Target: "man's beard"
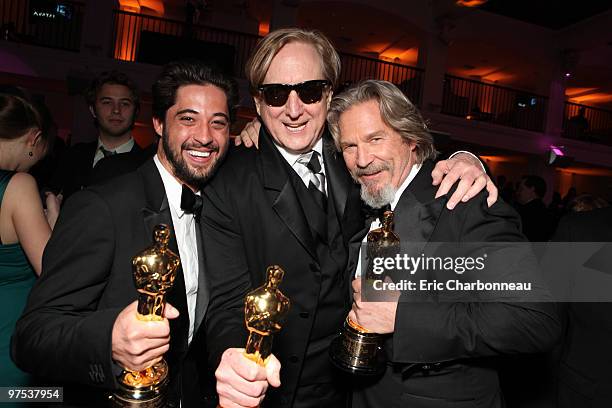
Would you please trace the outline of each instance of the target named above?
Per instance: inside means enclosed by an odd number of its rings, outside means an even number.
[[[200,170],[202,171],[194,170],[188,166],[181,154],[183,150],[187,150],[195,146],[186,142],[183,143],[179,151],[174,152],[168,142],[167,128],[165,126],[164,128],[161,141],[163,150],[168,161],[174,169],[174,176],[190,186],[202,186],[213,175],[217,168],[223,157],[219,156],[219,146],[215,143],[211,143],[208,147],[212,149],[211,154],[216,151],[217,155],[214,161],[207,167]]]
[[[388,184],[377,190],[370,191],[366,185],[362,184],[360,194],[363,201],[369,206],[373,208],[381,208],[391,203],[394,199],[397,191],[392,185]]]
[[[382,171],[388,171],[391,175],[393,170],[388,164],[381,163],[380,165],[372,164],[363,169],[357,169],[352,177],[361,184],[360,195],[362,200],[369,206],[373,208],[380,208],[389,204],[394,200],[397,189],[390,184],[383,185],[380,189],[375,189],[375,183],[370,184],[360,181],[358,177],[365,175],[370,175]]]

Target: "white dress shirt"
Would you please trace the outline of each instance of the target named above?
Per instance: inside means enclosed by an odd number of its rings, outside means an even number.
[[[102,146],[105,150],[114,152],[118,154],[130,152],[132,149],[135,143],[134,139],[130,136],[129,140],[113,149],[107,148],[98,137],[98,143],[92,164],[92,168],[103,158],[105,157],[103,153],[100,149]]]
[[[195,312],[198,288],[198,276],[199,272],[196,230],[196,224],[194,215],[185,213],[181,208],[181,204],[182,184],[177,181],[166,169],[161,163],[157,155],[155,155],[154,160],[162,179],[169,205],[177,244],[184,278],[189,318],[189,327],[188,342],[191,342],[193,335],[195,320]],[[200,195],[200,192],[195,193]]]
[[[304,183],[307,189],[310,181],[309,176],[308,176],[299,172],[295,170],[295,166],[303,166],[297,162],[298,158],[303,154],[296,154],[288,152],[282,147],[275,143],[275,146],[294,171],[298,174]],[[325,171],[325,167],[322,149],[323,149],[323,142],[320,138],[316,143],[312,150],[318,152],[320,156],[321,164],[321,172],[324,176],[325,183],[325,187],[324,191],[328,191],[327,186],[327,179]]]
[[[391,210],[394,211],[396,206],[405,190],[418,173],[422,165],[420,164],[414,164],[405,180],[402,183],[396,192],[393,200],[390,204]],[[361,264],[363,244],[367,244],[367,233],[363,238],[361,247],[359,253],[358,261],[355,273],[355,278],[359,278],[361,275]],[[372,221],[368,232],[381,227],[380,219],[376,219]]]

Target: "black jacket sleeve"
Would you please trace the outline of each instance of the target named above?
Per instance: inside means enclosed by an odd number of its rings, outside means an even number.
[[[17,324],[12,340],[12,357],[20,368],[36,375],[60,381],[76,382],[109,388],[114,387],[113,363],[111,356],[111,340],[113,324],[120,310],[112,308],[97,311],[98,302],[106,285],[115,249],[114,226],[110,216],[110,212],[103,199],[94,192],[85,190],[74,195],[66,204],[62,211],[43,256],[43,270],[41,276],[33,288],[24,312]]]
[[[556,307],[539,279],[523,274],[537,269],[536,258],[515,259],[499,247],[491,246],[488,251],[489,261],[505,262],[504,274],[497,277],[500,281],[531,281],[536,283],[533,290],[540,291],[538,299],[550,301],[538,303],[507,300],[480,302],[464,301],[460,302],[440,301],[422,302],[400,301],[397,308],[393,341],[393,361],[401,363],[419,363],[448,361],[466,358],[495,356],[501,354],[532,353],[550,350],[558,340],[561,329]],[[518,231],[518,216],[509,206],[499,200],[491,207],[487,207],[485,194],[481,194],[467,203],[461,204],[452,211],[444,209],[437,227],[444,232],[443,237],[460,242],[524,242],[526,238]],[[501,273],[490,267],[492,273]]]
[[[211,366],[217,367],[224,351],[228,348],[245,346],[246,336],[246,330],[244,320],[244,298],[252,286],[243,238],[235,204],[241,198],[232,196],[222,183],[210,183],[203,193],[203,216],[202,220],[204,253],[206,254],[206,269],[210,292],[210,297],[206,320],[207,341],[209,346]]]

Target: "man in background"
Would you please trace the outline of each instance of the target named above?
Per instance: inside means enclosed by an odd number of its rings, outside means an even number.
[[[543,199],[547,188],[545,180],[541,177],[536,175],[527,175],[522,178],[517,189],[516,196],[517,203],[516,208],[521,217],[522,231],[531,242],[546,242],[550,237],[554,229],[554,221],[550,212],[544,204]]]
[[[103,73],[94,79],[85,93],[86,101],[98,132],[95,141],[77,144],[69,148],[61,157],[58,167],[49,184],[49,189],[57,193],[62,193],[65,199],[77,191],[91,184],[93,170],[102,159],[118,154],[143,151],[135,142],[131,132],[140,108],[140,101],[138,89],[134,82],[126,75],[116,70]]]

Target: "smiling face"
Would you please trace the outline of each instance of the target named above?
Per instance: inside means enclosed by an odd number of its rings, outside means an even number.
[[[372,100],[355,105],[340,115],[339,119],[340,147],[346,164],[353,178],[361,184],[361,197],[371,207],[378,208],[390,203],[393,199],[396,191],[407,177],[415,161],[416,155],[412,153],[415,147],[414,143],[409,143],[403,139],[399,133],[387,125],[382,119],[377,102]]]
[[[303,103],[295,91],[291,92],[286,103],[279,107],[268,106],[260,96],[255,97],[255,102],[258,113],[276,143],[291,153],[302,153],[310,151],[321,137],[325,126],[327,112],[332,94],[331,90],[327,89],[323,93],[323,97],[319,102],[308,104]],[[276,55],[267,72],[262,85],[269,84],[296,84],[311,80],[320,80],[325,79],[322,72],[322,63],[321,58],[313,46],[309,44],[298,42],[287,43]]]
[[[131,129],[134,123],[135,117],[135,107],[130,89],[127,86],[116,84],[107,83],[102,86],[97,94],[94,106],[90,108],[92,114],[96,118],[100,132],[108,136],[118,138],[126,135]]]
[[[201,186],[213,173],[227,151],[229,140],[229,115],[226,94],[222,89],[212,85],[185,85],[177,89],[175,103],[167,111],[163,122],[156,118],[153,119],[155,129],[162,139],[157,152],[161,162],[168,171],[180,182],[186,184],[195,191],[199,190]]]

